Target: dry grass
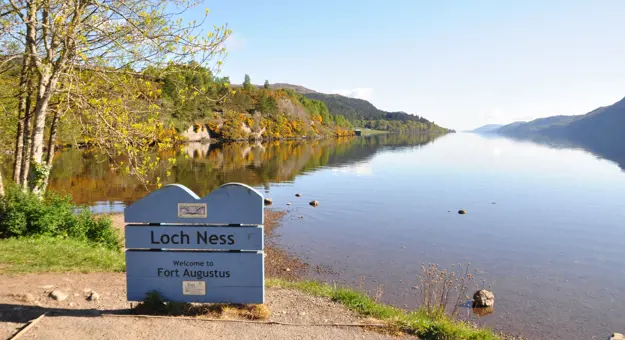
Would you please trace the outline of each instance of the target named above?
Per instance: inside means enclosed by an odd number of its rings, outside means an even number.
[[[133,311],[137,314],[146,315],[188,316],[202,318],[231,319],[265,320],[270,317],[270,310],[266,305],[240,304],[212,304],[190,303],[171,302],[165,301],[159,293],[152,292],[147,295],[145,300],[136,306]]]
[[[470,263],[464,266],[460,264],[452,266],[451,270],[443,269],[435,264],[421,265],[422,274],[417,277],[419,284],[415,287],[419,289],[422,310],[429,315],[436,316],[445,315],[451,307],[449,314],[452,318],[456,318],[460,307],[466,304],[470,298],[467,291],[474,280],[474,276],[470,271]],[[485,281],[481,283],[484,285]]]
[[[299,290],[312,295],[326,297],[341,304],[365,317],[381,320],[388,323],[389,327],[386,331],[390,334],[398,335],[402,333],[413,334],[424,340],[446,340],[450,339],[459,340],[496,340],[504,338],[491,330],[477,327],[469,323],[455,320],[444,314],[435,316],[427,314],[421,310],[410,312],[391,306],[378,303],[365,293],[351,289],[312,281],[289,281],[274,278],[266,280],[268,286]]]

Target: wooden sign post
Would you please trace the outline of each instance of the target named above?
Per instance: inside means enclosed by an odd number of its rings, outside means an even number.
[[[147,195],[126,208],[124,214],[127,225],[125,229],[126,255],[127,297],[129,301],[142,301],[150,291],[158,291],[165,300],[180,302],[242,303],[259,304],[264,303],[264,245],[263,226],[264,220],[263,197],[258,191],[244,184],[228,182],[201,199],[189,189],[179,184],[168,185]]]

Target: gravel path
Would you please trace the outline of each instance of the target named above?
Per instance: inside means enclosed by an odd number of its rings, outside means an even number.
[[[19,339],[71,340],[76,339],[193,339],[270,339],[274,340],[283,339],[395,339],[395,338],[376,333],[355,328],[291,326],[272,325],[240,324],[184,320],[150,320],[131,318],[121,320],[109,317],[90,318],[62,317],[49,317],[44,319]]]
[[[8,338],[27,323],[46,312],[50,313],[23,335],[20,339],[120,339],[124,338],[161,339],[214,339],[392,339],[398,338],[355,327],[334,327],[329,323],[369,323],[378,321],[367,320],[328,299],[309,296],[297,291],[271,288],[266,290],[266,304],[272,314],[268,320],[296,324],[303,326],[268,325],[181,319],[150,319],[131,317],[116,317],[109,314],[128,314],[131,306],[125,299],[125,273],[62,274],[45,273],[22,275],[0,275],[0,338]],[[51,291],[59,291],[68,297],[62,301],[57,301],[50,297]],[[98,301],[87,301],[92,291],[100,295]],[[329,324],[326,326],[304,326],[310,324]]]

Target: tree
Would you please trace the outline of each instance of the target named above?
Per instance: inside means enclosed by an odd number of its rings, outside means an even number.
[[[264,89],[270,89],[270,84],[268,80],[265,80],[264,87]]]
[[[0,197],[4,196],[4,187],[2,175],[2,171],[0,169]]]
[[[243,84],[243,88],[246,90],[251,90],[252,88],[251,80],[249,75],[247,74],[246,73]]]
[[[225,27],[216,27],[214,32],[204,32],[203,21],[187,23],[181,19],[182,14],[197,4],[195,0],[157,0],[153,1],[135,0],[0,0],[0,46],[18,46],[23,51],[18,57],[22,62],[20,74],[17,116],[23,124],[23,132],[19,126],[16,141],[17,148],[22,137],[22,163],[15,162],[15,170],[21,173],[20,183],[37,193],[44,192],[49,174],[57,123],[67,114],[75,115],[86,133],[98,132],[97,146],[108,153],[138,158],[130,162],[130,171],[141,177],[147,171],[145,167],[146,160],[140,160],[145,149],[159,138],[162,128],[153,123],[157,104],[152,100],[159,89],[149,85],[150,81],[136,71],[151,65],[159,68],[170,62],[181,63],[196,61],[198,66],[206,65],[215,57],[224,53],[223,43],[231,32]],[[101,90],[115,90],[112,101],[92,96],[89,92],[95,85]],[[125,96],[114,96],[123,92],[127,98],[147,98],[149,105],[128,105],[119,101]],[[48,153],[44,159],[44,130],[49,130]]]

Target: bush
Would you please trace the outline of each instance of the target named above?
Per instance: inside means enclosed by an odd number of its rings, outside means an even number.
[[[78,207],[72,204],[70,196],[63,196],[50,191],[42,198],[13,186],[8,188],[6,195],[0,198],[0,238],[43,236],[69,238],[96,243],[111,249],[121,249],[121,244],[117,229],[113,228],[110,218],[96,216],[84,207]]]

